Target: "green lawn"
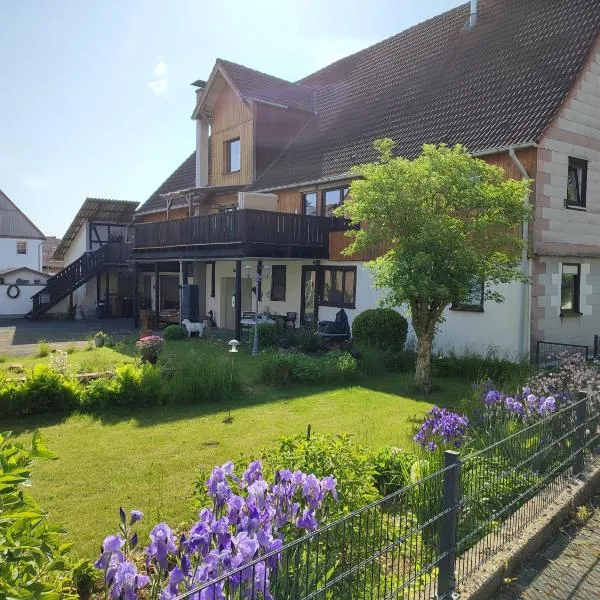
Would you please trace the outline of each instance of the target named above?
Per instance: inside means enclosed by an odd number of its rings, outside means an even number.
[[[13,429],[24,442],[38,426],[48,447],[59,455],[59,460],[41,462],[34,468],[33,493],[49,512],[52,520],[65,526],[78,554],[93,558],[105,534],[115,531],[118,506],[144,510],[149,524],[164,519],[174,525],[192,518],[189,495],[197,468],[208,468],[244,454],[258,454],[261,449],[274,444],[281,434],[304,433],[310,423],[314,432],[351,433],[361,443],[374,447],[381,445],[408,445],[414,426],[433,403],[452,405],[465,393],[465,385],[449,380],[439,380],[439,391],[424,399],[411,394],[410,376],[388,375],[363,381],[360,386],[332,389],[295,387],[279,390],[260,386],[255,382],[253,357],[241,354],[236,356],[237,366],[252,385],[252,391],[231,405],[233,423],[223,423],[229,407],[221,403],[117,411],[98,417],[75,415],[62,422],[52,422],[40,418],[0,424],[0,429]],[[197,352],[204,354],[216,351],[208,344],[187,341],[168,345],[171,359]],[[72,364],[82,355],[95,356],[104,360],[123,361],[123,355],[112,349],[75,352],[69,359]]]

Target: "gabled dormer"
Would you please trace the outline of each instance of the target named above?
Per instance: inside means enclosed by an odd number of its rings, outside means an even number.
[[[198,81],[193,84],[197,87],[197,101],[193,116],[197,123],[196,156],[196,187],[212,186],[249,185],[271,164],[289,143],[315,114],[315,96],[312,88],[292,83],[218,58],[207,82]],[[209,154],[209,136],[211,150]]]

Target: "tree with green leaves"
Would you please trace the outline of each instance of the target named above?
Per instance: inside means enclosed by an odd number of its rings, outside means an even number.
[[[339,215],[348,218],[355,227],[348,232],[351,241],[345,252],[349,255],[384,243],[388,251],[366,264],[371,268],[375,287],[381,290],[383,304],[393,307],[407,306],[417,339],[417,356],[415,384],[427,393],[431,385],[431,351],[436,328],[443,320],[444,310],[454,302],[467,301],[475,282],[484,282],[484,299],[500,302],[504,299],[498,289],[498,284],[526,280],[520,269],[524,244],[519,230],[529,214],[528,197],[531,181],[508,179],[502,169],[473,157],[460,144],[454,147],[425,145],[422,154],[413,160],[393,156],[393,140],[383,139],[374,143],[380,157],[377,161],[356,167],[353,172],[359,176],[351,185],[350,197],[338,210]]]

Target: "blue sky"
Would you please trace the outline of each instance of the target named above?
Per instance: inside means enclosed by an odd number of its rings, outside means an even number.
[[[0,3],[0,70],[2,81],[0,100],[0,188],[48,235],[62,235],[86,196],[144,201],[194,148],[195,129],[190,117],[195,99],[191,81],[207,78],[217,57],[225,58],[293,81],[335,60],[385,38],[430,17],[461,4],[460,0],[369,0],[302,0],[294,3],[278,0],[160,0],[31,0]]]

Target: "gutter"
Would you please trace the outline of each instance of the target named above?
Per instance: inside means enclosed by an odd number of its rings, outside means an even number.
[[[531,350],[530,341],[532,290],[531,284],[523,284],[522,290],[519,331],[519,352],[521,360],[530,355]],[[529,255],[529,219],[523,223],[522,230],[523,239],[525,243],[522,260],[522,273],[530,282],[532,273],[532,260]],[[513,163],[521,175],[523,179],[528,179],[529,175],[516,154],[514,149],[519,149],[519,146],[512,146],[507,149],[510,157]],[[522,201],[529,207],[530,193],[527,193]],[[536,145],[525,145],[527,149]]]

